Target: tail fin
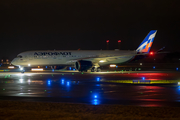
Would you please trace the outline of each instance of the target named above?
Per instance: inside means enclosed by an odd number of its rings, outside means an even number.
[[[144,53],[149,53],[149,51],[151,47],[156,34],[157,30],[151,30],[142,42],[136,50],[137,52]]]

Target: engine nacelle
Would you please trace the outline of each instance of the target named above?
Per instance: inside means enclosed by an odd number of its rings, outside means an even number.
[[[56,70],[64,68],[66,66],[50,66],[52,70],[53,69]]]
[[[75,64],[75,68],[80,71],[85,71],[91,68],[93,65],[91,61],[79,60],[81,61],[77,61]]]

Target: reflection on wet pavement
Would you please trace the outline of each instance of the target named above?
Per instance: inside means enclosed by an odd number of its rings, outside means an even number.
[[[177,85],[135,85],[112,83],[108,83],[104,82],[113,76],[113,73],[106,76],[104,76],[97,74],[87,74],[83,76],[76,76],[69,73],[64,73],[64,75],[60,74],[43,74],[33,73],[21,74],[11,74],[9,77],[7,74],[5,79],[4,75],[0,74],[1,79],[0,80],[0,98],[3,99],[11,99],[9,100],[15,99],[19,100],[40,101],[65,102],[70,102],[91,104],[95,105],[106,104],[116,104],[129,105],[150,106],[179,106],[180,96],[180,87]],[[119,74],[114,74],[115,79],[119,79]],[[148,76],[142,75],[146,77]]]

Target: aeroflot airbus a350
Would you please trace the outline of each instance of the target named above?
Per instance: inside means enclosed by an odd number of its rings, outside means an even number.
[[[157,30],[151,30],[147,36],[145,38],[140,45],[135,51],[121,50],[115,51],[117,50],[55,50],[51,51],[47,50],[40,50],[23,52],[17,55],[17,57],[13,59],[12,64],[21,68],[22,72],[24,71],[23,69],[24,67],[43,66],[75,66],[76,69],[80,71],[84,71],[91,70],[91,72],[97,72],[101,71],[100,69],[100,65],[114,64],[123,63],[131,60],[136,57],[135,56],[148,54],[152,45],[154,39],[156,34]]]

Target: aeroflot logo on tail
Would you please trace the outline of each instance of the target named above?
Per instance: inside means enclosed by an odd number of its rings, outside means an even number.
[[[48,56],[57,55],[71,55],[71,52],[35,52],[34,55],[37,56],[43,56],[50,55]]]

